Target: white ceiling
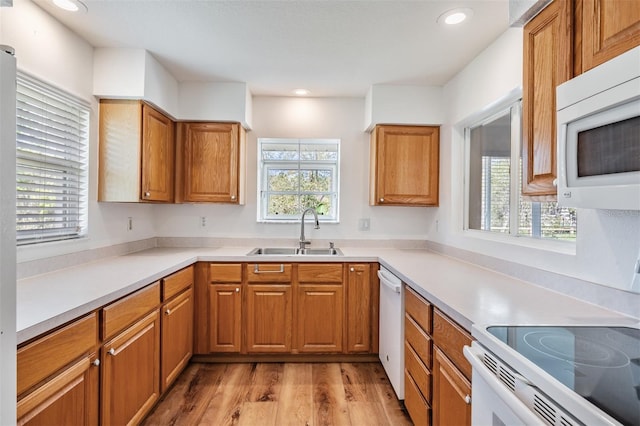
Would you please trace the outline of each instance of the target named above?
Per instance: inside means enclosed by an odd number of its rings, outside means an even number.
[[[96,47],[129,47],[146,49],[179,81],[225,81],[246,82],[254,95],[291,95],[292,90],[301,87],[311,90],[311,96],[363,96],[372,84],[443,85],[508,28],[508,0],[337,1],[321,0],[260,1],[124,0],[86,0],[88,12],[75,14],[58,9],[48,0],[36,0],[37,4]],[[475,12],[471,20],[457,26],[446,27],[435,22],[439,15],[456,7],[469,7]]]

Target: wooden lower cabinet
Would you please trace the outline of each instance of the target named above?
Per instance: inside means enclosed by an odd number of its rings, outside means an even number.
[[[433,424],[443,426],[460,426],[471,425],[471,384],[446,355],[437,348],[433,350],[435,354],[433,361]]]
[[[139,422],[153,406],[160,396],[160,322],[159,313],[156,309],[120,333],[110,341],[104,344],[101,350],[102,367],[101,392],[101,425],[115,425],[134,424]]]
[[[299,285],[297,297],[297,312],[296,319],[298,351],[303,353],[324,352],[341,352],[343,345],[343,287],[339,285]]]
[[[347,290],[347,352],[370,352],[372,349],[372,317],[371,313],[372,297],[372,290],[370,264],[348,264],[347,277],[345,286]]]
[[[431,409],[427,401],[423,397],[417,385],[410,374],[405,369],[405,397],[404,404],[415,426],[424,426],[431,425]]]
[[[293,316],[292,303],[292,285],[269,284],[259,285],[249,284],[247,288],[246,321],[246,348],[248,353],[290,353],[292,348],[292,320]]]
[[[215,353],[239,353],[241,349],[241,323],[242,289],[241,284],[212,284],[208,286],[209,294],[209,351]]]
[[[18,425],[93,425],[98,424],[98,414],[99,370],[96,364],[97,356],[94,354],[83,358],[57,374],[51,379],[18,401],[17,410]]]
[[[189,287],[187,290],[164,304],[161,310],[162,312],[161,328],[162,332],[161,347],[161,391],[164,392],[173,382],[187,365],[192,355],[193,347],[193,314],[194,310],[193,288]]]

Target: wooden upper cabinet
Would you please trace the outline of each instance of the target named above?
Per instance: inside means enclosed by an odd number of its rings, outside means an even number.
[[[377,125],[371,135],[370,160],[370,205],[438,206],[439,167],[439,127],[427,126],[413,126]]]
[[[146,103],[138,100],[110,100],[102,99],[100,103],[99,148],[99,172],[98,201],[129,202],[173,202],[174,194],[174,167],[175,127],[172,120]]]
[[[576,16],[581,23],[576,35],[577,43],[581,43],[581,49],[576,52],[576,62],[581,65],[579,72],[584,72],[611,59],[628,50],[640,45],[640,2],[636,0],[583,0],[576,2]]]
[[[572,77],[572,32],[573,25],[571,1],[555,0],[524,26],[523,101],[522,109],[523,119],[523,146],[522,150],[523,164],[522,174],[523,178],[522,193],[527,196],[555,196],[557,191],[554,182],[556,178],[556,87]]]
[[[176,197],[176,202],[213,202],[237,204],[244,204],[245,160],[245,130],[237,123],[218,123],[193,122],[178,124],[178,142],[177,146]]]

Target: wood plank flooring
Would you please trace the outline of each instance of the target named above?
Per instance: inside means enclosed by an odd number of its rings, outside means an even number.
[[[144,421],[142,425],[224,425],[275,426],[292,425],[313,426],[338,425],[343,426],[412,425],[410,418],[397,399],[381,364],[377,363],[251,363],[221,364],[191,363],[181,375],[174,385]]]

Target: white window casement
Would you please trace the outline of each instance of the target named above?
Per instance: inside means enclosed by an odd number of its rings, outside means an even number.
[[[464,128],[465,146],[465,212],[464,229],[468,231],[478,231],[515,237],[532,237],[537,239],[575,242],[577,230],[577,217],[575,209],[560,208],[555,201],[530,201],[521,195],[522,158],[521,153],[521,101],[519,100],[510,105],[487,113],[482,117]]]
[[[90,108],[87,104],[40,81],[19,72],[17,80],[17,122],[16,164],[17,244],[21,245],[77,238],[87,235],[88,176],[88,148]]]
[[[310,207],[315,208],[321,222],[337,223],[339,219],[339,169],[340,139],[290,139],[258,138],[259,171],[258,176],[258,222],[286,222],[299,221],[302,211]]]

